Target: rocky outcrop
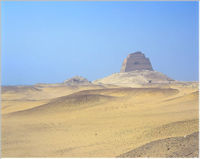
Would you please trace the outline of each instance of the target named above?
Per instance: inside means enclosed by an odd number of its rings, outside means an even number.
[[[129,54],[127,58],[124,61],[122,65],[120,73],[121,72],[128,72],[138,70],[148,70],[153,71],[153,70],[150,60],[147,58],[146,58],[144,54],[140,52],[134,52],[136,53]]]
[[[87,79],[80,76],[74,76],[74,77],[64,81],[64,84],[71,85],[86,85],[91,84],[91,82],[87,80]]]

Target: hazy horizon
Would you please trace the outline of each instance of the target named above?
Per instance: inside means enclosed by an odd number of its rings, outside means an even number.
[[[1,62],[2,74],[2,85],[29,85],[39,83],[60,83],[67,79],[77,75],[82,76],[91,81],[107,76],[113,73],[119,72],[123,61],[129,54],[138,51],[143,52],[150,60],[155,71],[159,71],[176,80],[185,81],[198,81],[198,2],[98,2],[69,2],[1,2],[2,46]]]

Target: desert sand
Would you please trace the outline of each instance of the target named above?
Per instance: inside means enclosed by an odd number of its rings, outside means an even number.
[[[94,82],[88,85],[41,84],[29,86],[11,86],[2,88],[2,157],[116,157],[131,152],[136,152],[132,156],[155,157],[153,156],[164,157],[171,156],[170,152],[162,153],[166,146],[160,146],[163,142],[153,145],[150,151],[141,150],[146,144],[158,141],[164,141],[168,138],[172,139],[177,138],[178,142],[184,137],[198,131],[199,120],[198,116],[199,112],[198,105],[198,82],[177,82],[165,84],[161,84],[129,85],[96,84]],[[169,148],[173,147],[173,152],[180,152],[185,150],[180,148],[175,151],[173,146],[174,142],[169,141]],[[198,144],[192,141],[198,140],[197,134],[193,140],[193,137],[189,143]],[[193,157],[198,156],[198,151],[193,151]],[[158,152],[156,154],[152,152],[155,148]],[[176,155],[180,157],[187,157],[186,155]]]

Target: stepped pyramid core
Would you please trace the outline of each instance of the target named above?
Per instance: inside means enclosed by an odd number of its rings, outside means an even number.
[[[144,54],[141,52],[137,52],[129,54],[125,60],[124,61],[121,68],[120,72],[128,72],[138,70],[148,70],[153,71],[153,69],[150,61],[148,57],[147,59]]]

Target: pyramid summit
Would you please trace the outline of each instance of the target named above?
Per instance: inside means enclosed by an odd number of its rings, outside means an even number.
[[[123,62],[120,72],[127,72],[139,70],[148,70],[153,71],[153,69],[150,61],[148,57],[147,59],[144,54],[142,52],[138,51],[139,52],[136,52],[129,54],[125,60]]]

